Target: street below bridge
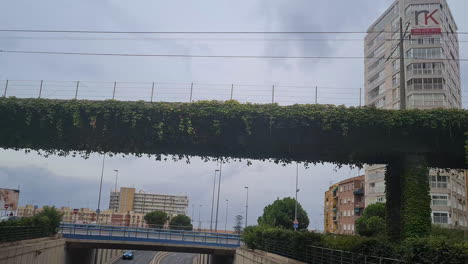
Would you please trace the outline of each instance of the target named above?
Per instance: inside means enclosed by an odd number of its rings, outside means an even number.
[[[192,264],[194,259],[198,254],[182,253],[164,253],[164,257],[160,258],[154,262],[157,252],[153,251],[134,251],[134,260],[124,260],[120,258],[113,262],[112,264]]]
[[[123,260],[122,257],[121,257],[112,263],[113,264],[150,264],[156,255],[158,253],[154,251],[134,251],[134,259],[132,260]]]
[[[172,253],[161,259],[160,263],[154,263],[157,264],[192,264],[194,259],[196,256],[196,254],[184,253]]]

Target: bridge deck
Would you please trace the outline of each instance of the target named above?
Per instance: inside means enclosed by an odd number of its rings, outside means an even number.
[[[211,253],[215,251],[230,251],[234,250],[240,246],[240,238],[238,235],[203,232],[146,228],[140,228],[116,226],[86,225],[62,224],[59,231],[62,235],[72,247],[103,248],[140,249],[153,250],[162,250],[198,253]]]

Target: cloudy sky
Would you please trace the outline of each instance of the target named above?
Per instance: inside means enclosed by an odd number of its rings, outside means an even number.
[[[44,80],[42,96],[54,98],[69,98],[75,94],[76,81],[80,81],[80,98],[108,98],[112,96],[113,82],[117,81],[116,98],[125,100],[148,99],[151,93],[152,82],[156,82],[154,100],[175,101],[189,100],[191,83],[194,83],[193,100],[208,99],[228,99],[234,83],[233,97],[239,101],[270,102],[272,85],[276,86],[275,100],[281,104],[315,102],[315,91],[313,87],[318,86],[318,103],[359,105],[359,87],[363,87],[363,60],[188,58],[133,57],[18,54],[0,53],[0,86],[10,79],[8,95],[25,96],[37,96],[40,80]],[[393,0],[275,1],[242,0],[154,1],[27,1],[17,0],[2,3],[3,10],[0,22],[2,29],[97,30],[120,31],[364,31],[390,4]],[[345,35],[317,35],[147,34],[52,34],[0,32],[0,50],[13,50],[113,53],[290,56],[363,56],[363,34]],[[88,159],[55,157],[44,158],[37,155],[7,150],[0,150],[0,186],[21,189],[21,205],[27,203],[96,208],[102,157],[95,154]],[[119,169],[119,186],[133,186],[148,192],[189,195],[191,203],[197,208],[202,204],[201,217],[204,222],[210,219],[211,194],[215,164],[194,159],[190,165],[183,162],[159,162],[149,158],[114,157],[106,159],[103,192],[103,208],[108,207],[108,197],[114,183],[114,169]],[[249,186],[249,223],[255,223],[264,206],[279,198],[294,195],[295,181],[295,165],[284,167],[266,162],[254,162],[251,166],[241,163],[226,164],[223,169],[219,220],[224,228],[225,199],[229,199],[228,227],[233,226],[233,216],[245,210],[245,186]],[[300,166],[300,188],[299,199],[312,219],[309,228],[322,228],[323,193],[331,182],[336,182],[359,173],[348,168],[337,169],[331,163],[306,169]],[[449,0],[459,31],[468,33],[468,2],[464,0]],[[468,43],[460,43],[461,58],[467,58]],[[468,81],[468,76],[463,74],[462,85]],[[461,35],[460,40],[468,41],[468,35]],[[462,63],[462,75],[466,70],[466,63]],[[198,208],[194,217],[198,219]]]

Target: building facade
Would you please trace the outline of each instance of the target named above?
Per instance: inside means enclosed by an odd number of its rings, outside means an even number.
[[[345,234],[355,234],[355,221],[362,215],[364,208],[364,175],[347,179],[331,186],[325,193],[324,220],[324,231],[328,233]]]
[[[122,226],[141,227],[147,227],[146,223],[144,220],[144,214],[130,211],[124,212],[115,212],[109,209],[101,212],[99,216],[99,224],[104,225]],[[63,214],[62,222],[67,223],[92,224],[97,224],[97,216],[96,211],[85,208],[76,209],[77,211],[71,208],[67,207],[61,207],[56,209]],[[18,208],[18,216],[23,217],[31,217],[41,212],[42,212],[42,208],[36,206],[30,205],[26,205],[26,206]]]
[[[406,98],[406,109],[461,108],[462,103],[460,75],[459,50],[457,27],[446,0],[396,0],[377,21],[372,24],[365,39],[365,101],[367,106],[373,106],[386,109],[400,109],[400,70],[405,70]],[[467,198],[466,174],[453,171],[447,172],[431,169],[429,175],[431,190],[432,222],[438,224],[452,226],[467,226],[468,217],[466,212]],[[378,202],[385,202],[384,184],[385,167],[381,165],[371,165],[366,168],[365,179],[365,206]],[[397,47],[400,36],[400,17],[403,21],[404,29],[407,33],[404,42],[404,69],[400,69],[400,53]]]
[[[142,191],[138,192],[135,192],[135,188],[130,188],[122,187],[119,192],[111,192],[110,199],[109,210],[116,212],[126,212],[130,211],[144,214],[155,211],[164,211],[171,217],[179,214],[186,215],[189,204],[188,196],[181,196],[157,194],[150,194]]]
[[[329,187],[329,188],[330,189],[325,192],[324,203],[324,232],[329,233],[336,233],[338,228],[337,217],[338,193],[339,184],[334,184]]]

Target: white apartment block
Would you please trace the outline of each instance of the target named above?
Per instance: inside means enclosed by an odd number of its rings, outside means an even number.
[[[394,49],[399,42],[400,34],[400,16],[403,20],[404,30],[408,27],[407,37],[404,42],[406,97],[406,109],[461,108],[461,93],[459,55],[459,48],[457,32],[457,27],[446,0],[396,0],[368,30],[368,34],[365,38],[365,99],[366,105],[387,109],[399,109],[400,103],[400,71],[399,48]],[[466,183],[465,174],[453,171],[447,172],[439,172],[433,169],[429,173],[431,189],[433,223],[452,226],[468,226]],[[385,168],[381,165],[374,165],[366,167],[365,182],[365,205],[385,201],[385,185],[384,180]]]
[[[152,194],[141,191],[139,192],[135,192],[135,188],[128,188],[122,187],[119,192],[111,192],[110,199],[109,209],[118,212],[127,212],[131,211],[137,213],[142,213],[144,214],[155,211],[165,211],[170,217],[180,214],[186,216],[189,204],[189,200],[187,196],[183,195],[178,195]]]

